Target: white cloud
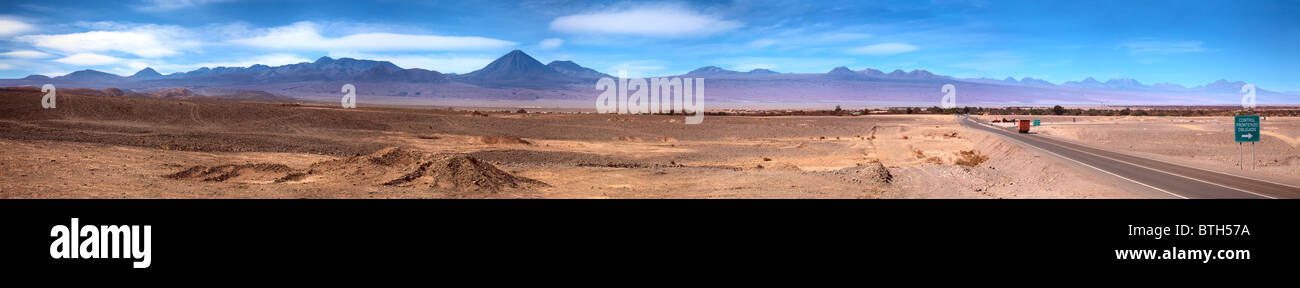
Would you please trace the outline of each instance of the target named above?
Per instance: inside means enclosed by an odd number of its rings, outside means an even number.
[[[53,61],[66,64],[86,66],[96,66],[120,63],[124,61],[124,59],[115,57],[91,53],[80,53],[55,60]]]
[[[23,22],[17,20],[0,18],[0,36],[4,36],[15,35],[36,29],[33,25]]]
[[[288,26],[271,28],[260,36],[248,38],[232,40],[231,43],[269,49],[293,50],[334,51],[442,51],[465,50],[494,50],[516,45],[514,42],[474,36],[448,36],[384,33],[360,33],[334,38],[324,37],[320,32],[320,25],[310,22],[299,22]]]
[[[1161,41],[1134,41],[1120,44],[1120,47],[1128,50],[1133,54],[1172,54],[1185,53],[1202,52],[1206,50],[1202,46],[1203,42],[1197,41],[1171,42]]]
[[[186,32],[183,28],[173,26],[145,25],[124,31],[94,31],[66,34],[26,35],[17,37],[16,40],[29,43],[34,46],[67,53],[86,53],[91,52],[98,53],[116,51],[131,54],[142,57],[153,58],[177,55],[181,51],[199,46],[199,42],[187,39],[191,33]]]
[[[148,12],[163,12],[189,8],[212,3],[230,2],[233,0],[143,0],[139,5],[135,6],[137,10]]]
[[[890,42],[859,47],[849,50],[850,53],[872,55],[889,55],[910,52],[918,49],[918,47],[909,44],[897,42]]]
[[[10,64],[6,63],[0,63],[0,70],[9,70],[14,68],[14,66]]]
[[[627,35],[670,38],[685,37],[701,37],[731,30],[741,27],[742,23],[713,16],[701,14],[680,5],[648,5],[621,9],[617,9],[585,14],[570,15],[557,18],[550,23],[550,29],[566,33],[585,34]]]
[[[54,55],[38,51],[30,50],[17,50],[9,52],[0,53],[0,57],[11,58],[36,59],[47,58]]]
[[[550,50],[555,49],[561,46],[565,41],[561,39],[552,38],[546,39],[541,41],[538,45],[541,49],[546,50]]]

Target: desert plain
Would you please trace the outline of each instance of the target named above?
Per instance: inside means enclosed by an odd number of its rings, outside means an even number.
[[[285,101],[218,101],[202,99],[164,99],[69,92],[59,93],[56,109],[41,109],[41,92],[32,87],[0,89],[0,194],[0,198],[1145,198],[1162,196],[1017,143],[1011,139],[963,127],[953,115],[772,116],[707,116],[701,125],[684,125],[682,115],[625,115],[444,107],[392,107],[365,105],[346,110],[335,104]],[[1086,117],[1046,116],[1036,134],[1237,174],[1237,145],[1231,141],[1229,117]],[[1300,183],[1300,119],[1273,117],[1264,122],[1264,141],[1257,146],[1254,175],[1286,183]]]

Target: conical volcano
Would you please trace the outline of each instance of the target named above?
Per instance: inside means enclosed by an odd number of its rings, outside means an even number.
[[[515,50],[495,60],[480,70],[459,76],[458,80],[489,86],[538,87],[545,87],[575,83],[576,79],[558,72],[540,62],[534,58],[519,50]]]

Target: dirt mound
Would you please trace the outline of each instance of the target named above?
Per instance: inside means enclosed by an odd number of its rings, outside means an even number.
[[[280,164],[259,163],[255,164],[230,164],[214,166],[210,167],[206,166],[194,166],[182,171],[164,176],[173,179],[183,179],[213,182],[283,182],[286,177],[285,173],[293,171],[290,167]]]
[[[840,176],[841,180],[856,184],[887,184],[893,182],[893,176],[887,168],[882,164],[877,162],[863,165],[826,172],[827,173]]]
[[[479,191],[498,191],[504,188],[519,188],[531,184],[541,184],[541,182],[526,178],[515,176],[490,164],[465,155],[449,155],[433,161],[423,162],[419,165],[401,177],[384,183],[384,185],[407,186],[411,185],[428,186],[440,189],[468,190]]]
[[[532,143],[523,139],[519,137],[513,136],[481,136],[479,139],[481,143],[488,144],[516,144],[531,145]]]
[[[423,161],[428,161],[433,158],[433,154],[416,152],[393,147],[388,147],[367,155],[358,155],[342,159],[319,162],[311,165],[307,172],[309,174],[327,174],[349,182],[371,184],[381,184],[404,174],[401,169],[415,165]]]
[[[506,188],[521,188],[531,185],[546,186],[542,182],[522,177],[518,177],[471,156],[439,154],[419,152],[390,147],[371,154],[313,164],[307,173],[330,175],[374,185],[413,186],[428,186],[434,188],[467,191],[499,191]]]
[[[164,177],[172,179],[221,182],[262,183],[281,183],[299,181],[309,178],[357,184],[399,186],[403,187],[422,186],[455,192],[495,192],[507,189],[547,186],[545,183],[527,178],[515,176],[477,158],[460,154],[440,154],[411,151],[390,146],[371,154],[313,163],[306,171],[296,170],[281,164],[230,164],[210,167],[196,166]]]
[[[642,142],[645,140],[643,139],[638,137],[630,136],[617,136],[610,139],[617,141],[630,142]]]

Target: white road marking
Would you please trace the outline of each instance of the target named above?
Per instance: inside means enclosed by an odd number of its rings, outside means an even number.
[[[1171,192],[1122,176],[1076,160],[1056,153],[1036,146],[1012,137],[1004,137],[1014,141],[1019,142],[1025,145],[1056,156],[1057,157],[1068,160],[1073,162],[1119,178],[1162,192],[1183,199],[1189,199],[1191,198]],[[997,129],[995,126],[989,126],[990,128]],[[981,123],[975,123],[978,124],[985,125]]]
[[[1276,199],[1276,198],[1233,187],[1194,178],[1170,172],[1133,163],[1113,158],[1092,153],[1059,145],[1055,145],[1058,147],[1078,152],[1119,162],[1146,169],[1164,173],[1170,175],[1176,176],[1200,182],[1214,185],[1235,190],[1254,195],[1271,199]]]

